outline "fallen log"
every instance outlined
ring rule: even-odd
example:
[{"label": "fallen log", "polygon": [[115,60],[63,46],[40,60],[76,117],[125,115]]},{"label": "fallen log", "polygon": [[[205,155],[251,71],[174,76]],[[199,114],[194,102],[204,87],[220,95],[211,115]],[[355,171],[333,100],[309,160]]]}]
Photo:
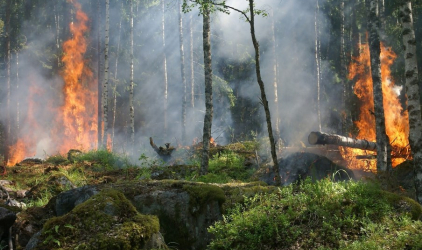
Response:
[{"label": "fallen log", "polygon": [[356,148],[364,150],[375,151],[377,150],[376,143],[362,139],[356,139],[339,135],[319,132],[311,132],[308,137],[308,142],[312,145],[321,145],[330,144],[339,146],[343,146],[347,147]]}]

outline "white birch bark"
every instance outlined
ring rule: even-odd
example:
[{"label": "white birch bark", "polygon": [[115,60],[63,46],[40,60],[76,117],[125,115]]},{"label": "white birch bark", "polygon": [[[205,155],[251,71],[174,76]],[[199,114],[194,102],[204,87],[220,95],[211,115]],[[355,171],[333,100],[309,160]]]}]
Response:
[{"label": "white birch bark", "polygon": [[421,118],[420,95],[418,72],[416,53],[416,40],[413,25],[413,21],[411,1],[409,0],[402,0],[401,3],[400,14],[399,14],[402,25],[402,33],[404,49],[405,65],[405,74],[406,80],[405,85],[407,100],[407,108],[409,116],[409,140],[414,161],[414,180],[416,192],[416,198],[419,203],[422,204],[422,125]]}]

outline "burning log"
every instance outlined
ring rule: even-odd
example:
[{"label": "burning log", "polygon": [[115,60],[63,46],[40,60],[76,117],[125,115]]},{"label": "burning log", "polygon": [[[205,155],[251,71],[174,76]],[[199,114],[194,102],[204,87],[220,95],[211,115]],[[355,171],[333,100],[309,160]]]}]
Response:
[{"label": "burning log", "polygon": [[361,149],[363,150],[376,151],[376,143],[361,139],[356,139],[339,135],[334,134],[330,134],[319,132],[311,132],[308,137],[308,142],[313,145],[320,144],[331,144],[335,145]]},{"label": "burning log", "polygon": [[154,142],[151,136],[150,139],[150,144],[151,146],[159,156],[165,160],[168,160],[171,156],[172,152],[176,149],[175,148],[170,146],[170,143],[165,143],[165,147],[157,147],[157,146]]}]

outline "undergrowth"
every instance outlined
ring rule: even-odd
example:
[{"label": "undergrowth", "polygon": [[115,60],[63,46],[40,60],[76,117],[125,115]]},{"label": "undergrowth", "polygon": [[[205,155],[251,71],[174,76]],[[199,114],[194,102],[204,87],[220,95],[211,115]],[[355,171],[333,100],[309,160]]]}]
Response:
[{"label": "undergrowth", "polygon": [[411,199],[382,191],[378,185],[352,181],[339,183],[338,184],[326,179],[313,183],[308,179],[299,185],[293,185],[283,188],[272,194],[259,194],[251,198],[246,198],[243,205],[237,204],[223,219],[208,229],[215,237],[208,249],[290,249],[294,247],[297,249],[386,249],[383,247],[398,246],[389,249],[422,249],[422,238],[418,233],[422,228],[422,223],[416,220],[421,217],[422,211],[421,206]]}]

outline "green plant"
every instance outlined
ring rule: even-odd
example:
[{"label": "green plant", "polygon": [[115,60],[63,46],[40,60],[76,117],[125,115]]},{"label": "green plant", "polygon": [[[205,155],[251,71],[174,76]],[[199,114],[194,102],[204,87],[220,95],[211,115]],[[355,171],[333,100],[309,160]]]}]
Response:
[{"label": "green plant", "polygon": [[[421,223],[411,220],[420,218],[422,211],[421,206],[408,198],[385,192],[377,185],[353,181],[336,183],[326,179],[313,183],[309,178],[299,185],[293,185],[283,188],[272,194],[258,194],[253,197],[244,199],[244,204],[235,206],[224,216],[223,220],[214,224],[208,231],[216,236],[209,246],[209,249],[268,249],[296,247],[303,249],[330,249],[342,247],[346,249],[370,249],[371,244],[375,246],[400,246],[392,249],[404,249],[403,242],[407,241],[411,249],[420,249],[422,242],[418,237],[416,232],[422,227]],[[385,235],[393,242],[388,244]],[[397,204],[403,204],[401,209]],[[358,248],[348,248],[354,245]],[[401,237],[394,237],[394,235],[401,235]]]},{"label": "green plant", "polygon": [[74,156],[76,162],[82,162],[86,161],[95,163],[94,164],[94,166],[99,167],[106,170],[109,170],[118,168],[118,169],[126,167],[128,162],[127,157],[116,154],[107,150],[102,149],[100,150],[94,150]]}]

